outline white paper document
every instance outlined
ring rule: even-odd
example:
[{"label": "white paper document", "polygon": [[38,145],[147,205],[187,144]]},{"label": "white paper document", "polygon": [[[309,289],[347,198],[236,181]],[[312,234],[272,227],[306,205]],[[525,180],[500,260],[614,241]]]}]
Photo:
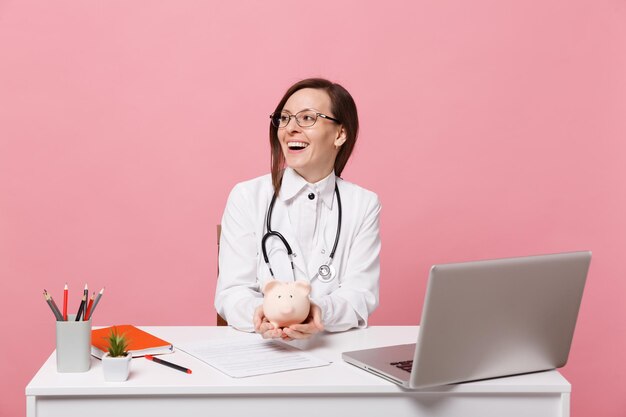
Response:
[{"label": "white paper document", "polygon": [[273,340],[255,339],[246,340],[212,340],[176,345],[176,347],[205,362],[229,376],[237,378],[308,368],[330,365],[330,362],[317,358],[296,348]]}]

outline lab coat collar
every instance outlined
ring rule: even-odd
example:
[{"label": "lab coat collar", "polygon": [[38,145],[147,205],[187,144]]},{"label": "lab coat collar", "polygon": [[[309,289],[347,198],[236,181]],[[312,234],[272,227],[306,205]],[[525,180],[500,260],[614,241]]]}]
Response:
[{"label": "lab coat collar", "polygon": [[314,184],[310,184],[294,170],[291,168],[287,167],[284,172],[279,197],[284,202],[286,202],[294,197],[305,188],[307,187],[314,191],[329,209],[332,209],[334,198],[334,192],[336,176],[333,170],[327,177]]}]

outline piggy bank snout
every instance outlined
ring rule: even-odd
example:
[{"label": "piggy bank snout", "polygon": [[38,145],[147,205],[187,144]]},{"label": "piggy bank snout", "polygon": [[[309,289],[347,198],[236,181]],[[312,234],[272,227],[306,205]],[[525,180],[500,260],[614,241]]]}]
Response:
[{"label": "piggy bank snout", "polygon": [[271,281],[264,286],[264,302],[263,304],[265,317],[276,326],[281,327],[303,322],[308,315],[310,307],[310,301],[308,296],[310,292],[310,284],[307,283],[303,284],[299,282],[293,283],[287,283],[275,281]]},{"label": "piggy bank snout", "polygon": [[301,309],[304,304],[308,304],[308,299],[301,297],[295,297],[292,295],[282,295],[279,302],[279,306],[278,310],[283,314],[290,314],[294,313],[297,309]]},{"label": "piggy bank snout", "polygon": [[283,314],[285,315],[293,313],[295,310],[294,306],[290,305],[292,306],[285,306],[281,309],[280,310],[281,314]]}]

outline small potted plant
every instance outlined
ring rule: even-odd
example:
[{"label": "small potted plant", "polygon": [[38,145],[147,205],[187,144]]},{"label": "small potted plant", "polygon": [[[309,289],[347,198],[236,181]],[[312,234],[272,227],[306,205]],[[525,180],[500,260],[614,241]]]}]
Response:
[{"label": "small potted plant", "polygon": [[108,350],[104,355],[102,359],[102,364],[105,381],[119,382],[126,381],[128,378],[130,370],[130,363],[132,355],[127,352],[127,349],[129,342],[125,335],[126,334],[118,334],[117,329],[114,327],[107,338],[109,343]]}]

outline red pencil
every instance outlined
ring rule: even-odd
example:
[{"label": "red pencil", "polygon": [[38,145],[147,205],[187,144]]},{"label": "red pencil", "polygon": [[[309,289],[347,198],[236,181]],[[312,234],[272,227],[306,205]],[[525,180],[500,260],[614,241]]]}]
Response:
[{"label": "red pencil", "polygon": [[67,317],[68,297],[68,286],[66,282],[64,289],[63,308],[63,320],[66,321],[67,321]]},{"label": "red pencil", "polygon": [[91,311],[89,317],[86,318],[89,319],[90,319],[94,312],[102,296],[104,291],[104,286],[100,291],[98,295],[95,299],[93,304],[91,308]]},{"label": "red pencil", "polygon": [[94,301],[95,296],[95,292],[93,292],[92,295],[91,299],[90,299],[87,307],[86,312],[84,316],[84,320],[88,320],[90,316],[91,309]]}]

